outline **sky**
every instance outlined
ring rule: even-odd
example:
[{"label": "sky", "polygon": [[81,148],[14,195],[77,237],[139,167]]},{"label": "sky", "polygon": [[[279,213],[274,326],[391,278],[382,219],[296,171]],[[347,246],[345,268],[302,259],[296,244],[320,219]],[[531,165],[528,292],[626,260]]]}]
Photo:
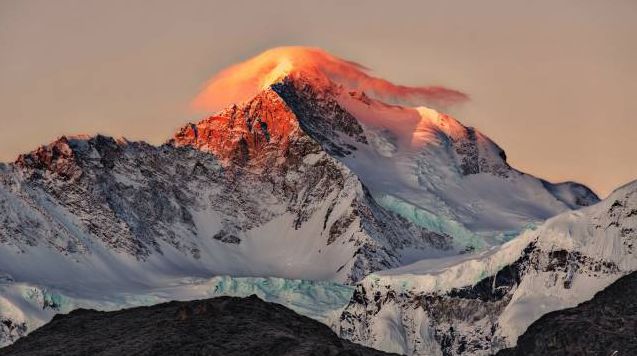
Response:
[{"label": "sky", "polygon": [[363,64],[375,75],[405,85],[441,85],[468,93],[470,100],[450,112],[466,125],[474,126],[503,147],[513,167],[552,181],[574,180],[586,184],[602,196],[637,177],[637,0],[600,0],[370,1],[195,1],[138,1],[0,0],[0,161],[9,161],[64,134],[99,133],[162,144],[185,122],[201,120],[203,114],[192,111],[190,104],[210,77],[226,67],[277,46],[298,45],[319,47],[337,56]]}]

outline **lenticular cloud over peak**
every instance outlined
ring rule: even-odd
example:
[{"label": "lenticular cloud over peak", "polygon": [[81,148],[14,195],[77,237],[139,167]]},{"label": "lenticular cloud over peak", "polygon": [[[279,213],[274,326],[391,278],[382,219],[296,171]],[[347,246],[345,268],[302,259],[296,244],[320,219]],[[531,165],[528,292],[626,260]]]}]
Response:
[{"label": "lenticular cloud over peak", "polygon": [[386,80],[369,74],[369,69],[357,63],[336,57],[321,49],[297,46],[295,47],[280,47],[268,50],[248,60],[226,68],[214,76],[192,102],[192,107],[197,111],[217,111],[228,105],[245,101],[252,97],[259,91],[274,83],[283,77],[292,74],[307,74],[318,80],[330,80],[348,90],[364,91],[369,96],[388,103],[415,106],[421,105],[448,106],[467,100],[468,96],[462,92],[437,86],[416,87],[397,85]]}]

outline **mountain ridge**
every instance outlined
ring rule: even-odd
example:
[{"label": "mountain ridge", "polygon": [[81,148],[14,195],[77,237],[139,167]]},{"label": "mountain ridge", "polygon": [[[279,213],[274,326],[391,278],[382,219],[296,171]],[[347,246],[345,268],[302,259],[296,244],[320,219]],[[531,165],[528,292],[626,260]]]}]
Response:
[{"label": "mountain ridge", "polygon": [[[248,98],[196,123],[186,124],[161,146],[101,136],[65,136],[20,157],[0,169],[0,270],[15,283],[31,283],[89,300],[102,293],[122,294],[142,286],[151,290],[215,275],[323,280],[355,284],[372,273],[408,265],[416,260],[464,255],[487,250],[556,214],[596,202],[598,198],[587,188],[571,183],[553,184],[518,171],[508,164],[503,150],[482,133],[433,108],[392,105],[333,80],[319,71],[291,71],[278,69],[267,86]],[[44,322],[32,320],[14,300],[0,300],[9,305],[11,325],[25,325],[25,331],[0,336],[0,342],[9,343]],[[392,86],[363,76],[364,83],[354,88],[389,88],[389,93],[409,93],[411,89]]]},{"label": "mountain ridge", "polygon": [[341,316],[340,334],[344,337],[383,350],[412,355],[440,354],[445,355],[457,355],[465,353],[487,355],[514,345],[517,339],[532,322],[549,312],[572,307],[589,299],[621,277],[637,270],[635,251],[637,232],[637,180],[617,189],[608,197],[595,205],[555,216],[536,229],[527,231],[508,243],[468,257],[423,261],[395,269],[374,273],[357,284],[357,290]]}]

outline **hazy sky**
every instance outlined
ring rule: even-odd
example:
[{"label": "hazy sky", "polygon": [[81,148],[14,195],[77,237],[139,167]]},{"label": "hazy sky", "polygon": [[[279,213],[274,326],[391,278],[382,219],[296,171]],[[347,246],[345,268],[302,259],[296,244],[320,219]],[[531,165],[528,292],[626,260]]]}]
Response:
[{"label": "hazy sky", "polygon": [[208,78],[222,68],[274,46],[289,45],[319,46],[336,55],[362,63],[379,75],[398,83],[412,85],[442,85],[468,92],[472,100],[454,113],[464,124],[475,126],[503,147],[514,167],[552,181],[578,180],[602,195],[637,176],[637,0],[454,1],[134,1],[0,0],[0,160],[7,161],[62,134],[99,133],[163,143],[182,123],[199,119],[187,106]]}]

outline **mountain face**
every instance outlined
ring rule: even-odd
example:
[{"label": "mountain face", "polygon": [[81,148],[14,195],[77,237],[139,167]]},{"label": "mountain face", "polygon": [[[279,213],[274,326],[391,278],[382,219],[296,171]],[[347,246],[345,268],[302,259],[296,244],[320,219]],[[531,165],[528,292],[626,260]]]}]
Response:
[{"label": "mountain face", "polygon": [[346,338],[383,350],[412,355],[456,355],[465,353],[489,355],[502,348],[511,347],[530,324],[545,313],[574,306],[589,299],[619,278],[637,269],[637,181],[617,190],[603,201],[590,207],[558,215],[536,229],[528,231],[506,244],[473,256],[418,262],[412,265],[372,274],[359,283],[350,303],[341,315],[340,335]]},{"label": "mountain face", "polygon": [[502,350],[497,355],[501,356],[510,355],[530,356],[541,355],[579,355],[586,354],[611,355],[615,353],[619,355],[633,355],[637,353],[637,340],[635,336],[637,332],[637,297],[634,293],[637,289],[637,272],[633,272],[621,278],[602,291],[597,293],[592,299],[573,308],[552,312],[545,315],[531,325],[524,334],[519,337],[516,348]]},{"label": "mountain face", "polygon": [[[143,264],[155,256],[158,261],[170,255],[178,270],[195,268],[199,273],[259,275],[338,280],[353,282],[374,271],[399,266],[410,259],[453,254],[482,247],[488,238],[545,218],[553,214],[597,199],[588,189],[560,189],[508,167],[502,151],[482,134],[432,110],[393,107],[340,90],[334,83],[316,80],[301,73],[285,77],[243,104],[234,105],[197,124],[186,125],[165,145],[158,147],[104,137],[64,137],[33,152],[20,156],[15,163],[2,167],[1,203],[5,212],[0,230],[3,254],[13,255],[6,262],[37,252],[66,255],[54,263],[101,260],[100,266],[110,263],[103,259],[130,256]],[[19,279],[23,270],[7,264],[2,269]],[[52,276],[47,265],[35,274],[55,280],[66,276]],[[417,127],[390,131],[398,119]],[[488,231],[484,239],[478,234]]]},{"label": "mountain face", "polygon": [[264,302],[254,295],[243,299],[227,297],[187,302],[175,302],[112,312],[104,312],[80,309],[67,314],[58,315],[48,324],[3,350],[2,355],[125,355],[325,355],[390,355],[339,338],[326,326],[314,320],[297,314],[278,304]]},{"label": "mountain face", "polygon": [[519,231],[521,227],[531,223],[540,222],[563,211],[593,204],[600,200],[593,192],[580,184],[569,182],[555,185],[515,170],[508,165],[504,151],[484,135],[472,128],[466,127],[450,116],[425,107],[411,108],[390,105],[371,99],[361,92],[347,92],[334,84],[323,78],[309,78],[302,73],[290,75],[272,86],[300,120],[301,127],[328,151],[355,173],[381,206],[419,226],[435,232],[453,236],[459,248],[475,248],[505,232]]},{"label": "mountain face", "polygon": [[[293,113],[275,92],[267,90],[241,107],[234,107],[196,125],[187,125],[166,145],[158,147],[99,136],[91,138],[64,138],[17,159],[16,163],[3,168],[3,208],[9,212],[2,227],[2,241],[8,254],[30,254],[33,247],[50,247],[53,253],[67,255],[69,264],[78,259],[91,264],[110,265],[104,258],[134,257],[145,268],[150,260],[172,259],[176,266],[170,273],[199,274],[269,275],[298,278],[355,281],[372,271],[400,265],[399,252],[403,248],[452,251],[452,236],[432,232],[380,207],[357,177],[302,130]],[[43,265],[37,276],[56,279],[65,278],[72,266],[61,268],[64,276],[50,276],[50,266]],[[24,271],[15,265],[3,269],[19,280]],[[113,283],[123,278],[117,274]]]},{"label": "mountain face", "polygon": [[[67,136],[18,157],[15,162],[0,166],[0,273],[13,282],[40,285],[78,299],[89,299],[101,294],[117,296],[136,291],[165,287],[186,280],[222,275],[241,276],[267,276],[312,280],[325,280],[354,284],[374,272],[403,266],[418,260],[463,255],[486,250],[557,214],[598,202],[598,198],[587,188],[576,183],[553,184],[518,171],[508,164],[503,150],[483,134],[432,108],[397,106],[396,102],[420,97],[440,108],[465,97],[461,93],[440,88],[412,88],[397,86],[364,73],[358,65],[321,54],[296,49],[283,57],[271,56],[248,63],[249,68],[222,75],[223,90],[212,96],[232,98],[221,111],[197,123],[187,124],[161,147],[102,136]],[[7,344],[31,330],[21,306],[1,299],[15,312],[0,337]],[[207,89],[199,101],[209,98]],[[219,90],[216,80],[210,86]]]}]

